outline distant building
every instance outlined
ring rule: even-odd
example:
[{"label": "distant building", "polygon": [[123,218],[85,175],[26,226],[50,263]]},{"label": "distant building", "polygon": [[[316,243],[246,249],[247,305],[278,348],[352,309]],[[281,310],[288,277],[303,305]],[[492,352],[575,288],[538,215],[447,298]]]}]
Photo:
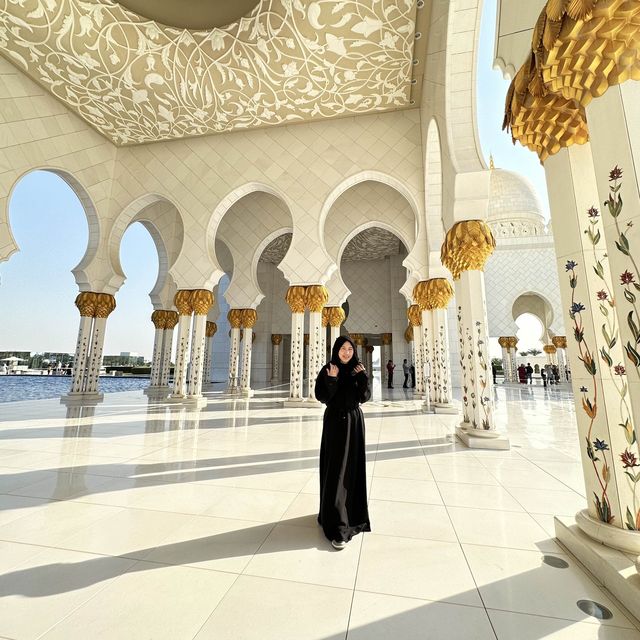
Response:
[{"label": "distant building", "polygon": [[134,352],[122,352],[118,355],[108,355],[103,357],[103,365],[107,367],[111,366],[115,367],[124,366],[142,366],[146,363],[144,357]]}]

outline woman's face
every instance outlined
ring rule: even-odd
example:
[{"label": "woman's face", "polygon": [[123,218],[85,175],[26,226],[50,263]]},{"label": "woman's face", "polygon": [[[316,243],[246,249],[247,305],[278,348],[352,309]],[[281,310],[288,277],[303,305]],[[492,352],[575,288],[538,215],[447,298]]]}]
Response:
[{"label": "woman's face", "polygon": [[347,364],[353,356],[354,351],[352,346],[349,342],[345,342],[339,350],[338,355],[340,360],[343,364]]}]

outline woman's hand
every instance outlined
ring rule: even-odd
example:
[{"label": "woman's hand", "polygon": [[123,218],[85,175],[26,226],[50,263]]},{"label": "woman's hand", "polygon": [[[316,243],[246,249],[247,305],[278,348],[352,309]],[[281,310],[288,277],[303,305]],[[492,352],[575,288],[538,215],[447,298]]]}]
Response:
[{"label": "woman's hand", "polygon": [[329,377],[337,377],[339,372],[339,368],[334,364],[330,363],[326,370]]},{"label": "woman's hand", "polygon": [[365,369],[362,363],[359,363],[353,370],[354,374],[356,374],[361,372],[365,372]]}]

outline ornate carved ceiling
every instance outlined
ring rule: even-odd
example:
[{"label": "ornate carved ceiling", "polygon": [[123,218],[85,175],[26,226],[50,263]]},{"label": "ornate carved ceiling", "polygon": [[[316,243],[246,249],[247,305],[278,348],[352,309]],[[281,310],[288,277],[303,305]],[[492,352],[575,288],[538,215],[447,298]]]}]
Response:
[{"label": "ornate carved ceiling", "polygon": [[[141,143],[294,122],[376,112],[407,107],[419,100],[419,91],[422,60],[414,60],[416,18],[426,20],[426,9],[417,10],[416,0],[315,0],[262,0],[251,14],[223,28],[195,31],[170,27],[139,16],[113,0],[0,0],[0,52],[117,145]],[[426,38],[417,41],[423,51]]]},{"label": "ornate carved ceiling", "polygon": [[[380,260],[387,256],[404,252],[404,248],[400,240],[389,231],[375,227],[363,231],[349,241],[342,255],[342,261],[348,262],[353,261],[365,261]],[[287,233],[276,238],[264,249],[259,261],[278,264],[282,261],[291,243],[291,234]]]}]

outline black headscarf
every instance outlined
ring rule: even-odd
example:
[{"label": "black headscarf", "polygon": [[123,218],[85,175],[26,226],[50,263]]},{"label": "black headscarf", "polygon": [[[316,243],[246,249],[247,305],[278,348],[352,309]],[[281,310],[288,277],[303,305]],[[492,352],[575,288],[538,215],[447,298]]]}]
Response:
[{"label": "black headscarf", "polygon": [[[359,364],[359,360],[355,343],[348,336],[339,336],[336,340],[332,348],[330,363],[335,364],[341,372],[346,372],[351,373],[354,368]],[[353,355],[350,361],[344,365],[339,358],[339,350],[346,342],[350,343],[353,348]]]}]

